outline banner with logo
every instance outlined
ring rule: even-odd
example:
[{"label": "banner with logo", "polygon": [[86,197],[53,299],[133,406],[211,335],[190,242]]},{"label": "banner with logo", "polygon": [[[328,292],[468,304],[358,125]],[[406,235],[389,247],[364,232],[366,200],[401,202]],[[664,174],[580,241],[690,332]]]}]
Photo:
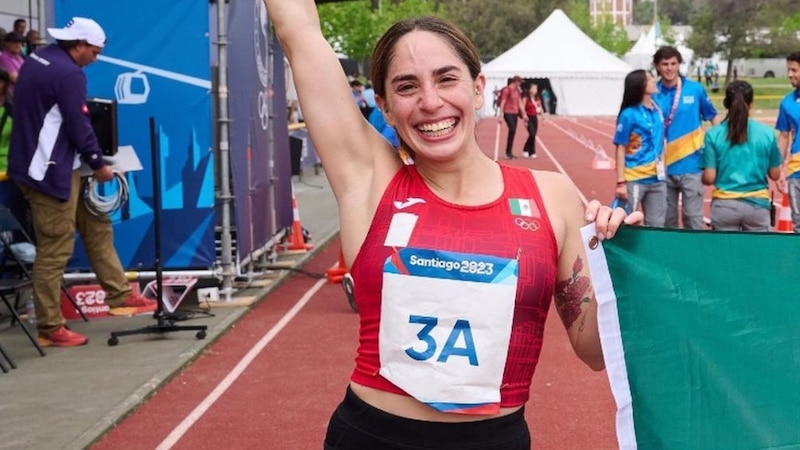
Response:
[{"label": "banner with logo", "polygon": [[771,449],[800,447],[800,336],[797,329],[800,310],[796,286],[800,264],[800,240],[797,235],[772,233],[730,233],[625,227],[615,237],[597,246],[589,231],[584,235],[599,306],[599,322],[606,367],[618,408],[617,431],[620,449]]},{"label": "banner with logo", "polygon": [[[271,30],[263,0],[244,0],[230,3],[228,9],[229,62],[228,79],[230,91],[230,130],[231,164],[237,228],[237,245],[240,261],[251,252],[264,246],[277,231],[292,224],[291,187],[291,173],[284,72],[284,56]],[[272,183],[275,190],[274,205],[271,200],[269,190]],[[271,167],[276,179],[271,181]],[[271,224],[275,213],[275,227]]]},{"label": "banner with logo", "polygon": [[[115,245],[124,266],[129,269],[154,268],[155,254],[153,215],[153,170],[149,118],[155,119],[159,144],[156,154],[160,167],[162,264],[166,269],[209,268],[215,263],[214,226],[214,170],[211,135],[211,91],[209,51],[208,3],[189,0],[124,2],[93,0],[52,0],[48,6],[50,26],[64,27],[73,16],[91,17],[102,26],[107,36],[107,44],[96,62],[85,68],[89,96],[117,100],[119,145],[132,145],[144,170],[127,172],[126,178],[130,186],[129,206],[114,216]],[[76,245],[76,253],[69,266],[73,269],[88,269],[88,262],[81,245]]]}]

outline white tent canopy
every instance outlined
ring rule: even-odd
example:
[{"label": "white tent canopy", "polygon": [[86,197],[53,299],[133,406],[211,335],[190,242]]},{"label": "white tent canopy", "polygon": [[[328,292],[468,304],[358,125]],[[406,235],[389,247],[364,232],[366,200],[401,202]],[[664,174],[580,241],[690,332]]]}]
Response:
[{"label": "white tent canopy", "polygon": [[[657,32],[657,27],[650,27],[647,33],[642,34],[631,49],[623,56],[623,60],[636,69],[642,69],[649,70],[652,65],[653,56],[658,46],[665,45],[666,43],[661,36],[656,36]],[[680,67],[680,73],[686,75],[693,59],[694,52],[680,43],[675,46],[681,54],[683,61]]]},{"label": "white tent canopy", "polygon": [[[543,23],[521,41],[483,67],[483,71],[487,78],[485,98],[490,100],[495,89],[505,87],[508,79],[516,75],[526,78],[549,78],[557,101],[557,113],[563,115],[617,115],[624,86],[624,78],[632,69],[628,64],[604,49],[580,30],[561,9],[556,9]],[[491,101],[486,101],[483,112],[486,116],[493,114]]]}]

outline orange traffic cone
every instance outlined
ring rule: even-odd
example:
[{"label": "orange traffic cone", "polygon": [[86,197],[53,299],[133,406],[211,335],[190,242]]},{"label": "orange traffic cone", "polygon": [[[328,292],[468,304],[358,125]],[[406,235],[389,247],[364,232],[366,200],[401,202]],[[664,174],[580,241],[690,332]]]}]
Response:
[{"label": "orange traffic cone", "polygon": [[313,244],[305,244],[303,229],[300,221],[299,210],[297,200],[294,194],[294,190],[292,188],[292,199],[293,221],[289,237],[285,245],[285,250],[292,251],[306,251],[313,248]]},{"label": "orange traffic cone", "polygon": [[340,249],[339,258],[337,265],[327,270],[326,274],[328,282],[333,283],[340,283],[348,270],[345,263],[342,251]]},{"label": "orange traffic cone", "polygon": [[793,233],[793,224],[791,214],[791,209],[789,201],[789,197],[788,193],[784,193],[782,199],[782,203],[777,215],[777,218],[775,231],[785,233]]}]

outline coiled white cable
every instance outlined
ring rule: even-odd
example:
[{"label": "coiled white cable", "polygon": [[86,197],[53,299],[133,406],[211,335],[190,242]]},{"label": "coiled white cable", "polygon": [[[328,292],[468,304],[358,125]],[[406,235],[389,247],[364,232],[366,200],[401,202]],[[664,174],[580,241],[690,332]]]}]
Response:
[{"label": "coiled white cable", "polygon": [[116,191],[112,194],[106,195],[101,194],[98,188],[103,184],[96,179],[94,175],[85,178],[82,187],[82,191],[85,205],[87,210],[92,214],[98,217],[109,216],[121,208],[128,201],[129,195],[129,187],[124,174],[118,172],[114,172],[114,178],[107,183],[116,181],[117,187]]}]

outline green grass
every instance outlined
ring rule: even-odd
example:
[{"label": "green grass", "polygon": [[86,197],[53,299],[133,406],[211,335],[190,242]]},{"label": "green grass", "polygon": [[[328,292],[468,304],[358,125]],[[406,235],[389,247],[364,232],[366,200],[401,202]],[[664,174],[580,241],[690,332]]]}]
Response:
[{"label": "green grass", "polygon": [[[787,78],[739,78],[748,82],[753,86],[754,92],[753,110],[777,110],[780,102],[783,97],[793,89]],[[722,88],[716,93],[711,92],[711,88],[706,88],[710,98],[720,113],[724,113],[725,109],[723,105],[724,92]],[[720,77],[720,84],[723,84],[723,77]]]}]

